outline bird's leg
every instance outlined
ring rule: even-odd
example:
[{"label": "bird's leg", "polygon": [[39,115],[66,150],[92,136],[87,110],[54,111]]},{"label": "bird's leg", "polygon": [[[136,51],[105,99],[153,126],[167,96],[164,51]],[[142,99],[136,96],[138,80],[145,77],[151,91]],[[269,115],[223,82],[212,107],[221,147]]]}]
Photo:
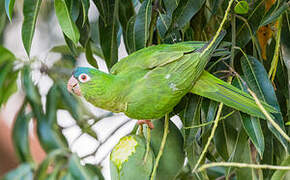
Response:
[{"label": "bird's leg", "polygon": [[147,124],[150,129],[153,129],[154,127],[153,123],[149,120],[139,120],[138,119],[137,124],[142,125],[143,124]]},{"label": "bird's leg", "polygon": [[151,133],[151,129],[155,128],[154,127],[153,123],[149,120],[138,120],[137,124],[139,124],[141,128],[139,129],[142,129],[142,132],[140,133],[143,133],[143,128],[142,126],[143,124],[147,124],[148,127],[147,128],[146,146],[146,150],[144,158],[144,163],[146,163],[147,158],[149,154],[150,147]]},{"label": "bird's leg", "polygon": [[144,162],[145,164],[148,157],[150,148],[151,134],[151,128],[146,127],[148,128],[145,130],[147,130],[146,143],[146,150],[144,158]]},{"label": "bird's leg", "polygon": [[163,153],[164,148],[166,143],[167,136],[169,131],[168,132],[169,122],[169,116],[167,113],[165,116],[164,126],[164,130],[162,140],[161,142],[159,151],[157,156],[155,162],[151,176],[150,180],[154,180],[155,174],[156,176],[157,169],[159,162],[160,159]]}]

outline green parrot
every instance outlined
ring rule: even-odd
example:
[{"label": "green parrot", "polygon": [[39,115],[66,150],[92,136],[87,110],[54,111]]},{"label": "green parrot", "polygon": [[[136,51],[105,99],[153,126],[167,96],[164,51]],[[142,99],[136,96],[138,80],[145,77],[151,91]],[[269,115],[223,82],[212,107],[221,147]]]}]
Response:
[{"label": "green parrot", "polygon": [[[79,67],[74,70],[73,74],[68,83],[67,87],[69,91],[83,97],[89,102],[98,107],[114,112],[124,112],[128,117],[140,120],[141,123],[145,123],[152,127],[150,120],[157,119],[172,111],[174,107],[178,104],[182,97],[188,93],[194,93],[225,104],[226,105],[241,111],[260,118],[265,118],[253,99],[250,95],[231,85],[217,78],[206,71],[204,69],[212,54],[224,37],[225,33],[222,31],[216,38],[208,43],[192,41],[173,44],[164,44],[147,47],[137,51],[122,59],[113,66],[109,74],[102,72],[97,69],[85,67]],[[263,102],[262,103],[268,112],[276,112],[275,108]]]}]

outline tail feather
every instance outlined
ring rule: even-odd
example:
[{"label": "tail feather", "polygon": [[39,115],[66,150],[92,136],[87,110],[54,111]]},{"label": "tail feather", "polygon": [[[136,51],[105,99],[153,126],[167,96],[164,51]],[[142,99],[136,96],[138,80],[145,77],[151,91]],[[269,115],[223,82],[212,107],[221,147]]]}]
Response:
[{"label": "tail feather", "polygon": [[[265,119],[265,117],[257,105],[255,101],[250,95],[243,91],[217,78],[209,73],[205,71],[204,71],[199,78],[191,91],[193,93],[216,101],[221,102],[228,106],[253,116]],[[273,107],[264,102],[261,101],[263,106],[268,112],[273,113],[277,113],[277,110]]]}]

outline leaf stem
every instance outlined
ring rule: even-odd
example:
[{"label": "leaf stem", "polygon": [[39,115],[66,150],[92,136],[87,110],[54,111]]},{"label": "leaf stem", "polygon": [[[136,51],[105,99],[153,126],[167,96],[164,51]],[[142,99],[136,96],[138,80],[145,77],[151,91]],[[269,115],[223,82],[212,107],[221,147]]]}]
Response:
[{"label": "leaf stem", "polygon": [[[207,52],[207,50],[211,48],[214,44],[216,39],[217,39],[220,34],[220,32],[221,32],[226,20],[227,20],[231,6],[234,0],[230,0],[227,8],[225,12],[225,14],[219,27],[215,35],[212,40],[206,48],[207,49],[203,50],[203,53]],[[201,55],[202,57],[202,54]]]},{"label": "leaf stem", "polygon": [[235,55],[234,49],[235,50],[234,48],[236,43],[236,16],[234,15],[232,15],[231,20],[232,37],[232,41],[231,54],[230,65],[233,69],[234,65],[234,61]]},{"label": "leaf stem", "polygon": [[197,171],[198,172],[199,172],[211,167],[223,166],[224,167],[231,167],[246,168],[263,169],[267,169],[284,170],[290,170],[290,166],[278,166],[263,164],[249,164],[245,163],[229,162],[213,162],[215,163],[210,163],[202,165]]},{"label": "leaf stem", "polygon": [[[182,128],[186,129],[197,128],[201,127],[214,123],[214,121],[211,121],[197,125],[184,127]],[[220,117],[220,120],[226,119],[228,117],[232,115],[235,111],[232,111],[226,115],[222,117]]]},{"label": "leaf stem", "polygon": [[268,75],[269,79],[271,76],[271,80],[272,82],[274,81],[277,69],[278,62],[280,49],[281,30],[282,28],[282,15],[281,15],[278,20],[278,25],[277,29],[278,28],[276,36],[276,42],[274,54],[273,59],[271,63],[271,67],[269,71]]},{"label": "leaf stem", "polygon": [[154,167],[152,172],[150,180],[154,180],[154,179],[156,175],[157,169],[159,162],[159,161],[161,157],[162,156],[166,141],[167,137],[169,130],[168,132],[169,122],[169,115],[167,114],[165,115],[164,128],[163,137],[161,143],[159,151],[155,161]]}]

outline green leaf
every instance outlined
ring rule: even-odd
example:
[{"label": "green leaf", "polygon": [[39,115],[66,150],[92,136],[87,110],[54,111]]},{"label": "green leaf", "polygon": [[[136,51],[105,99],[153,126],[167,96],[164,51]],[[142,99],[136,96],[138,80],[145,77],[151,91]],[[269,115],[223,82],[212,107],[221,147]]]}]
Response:
[{"label": "green leaf", "polygon": [[255,146],[261,158],[263,156],[265,145],[264,140],[264,136],[261,128],[260,121],[258,118],[251,116],[248,115],[244,113],[240,112],[243,126],[248,135]]},{"label": "green leaf", "polygon": [[[160,159],[156,176],[156,179],[174,179],[177,175],[181,168],[183,167],[185,158],[184,145],[183,137],[180,131],[176,126],[170,119],[169,121],[169,129],[165,145],[163,150],[163,154]],[[151,134],[151,138],[150,140],[152,149],[154,153],[155,157],[157,157],[160,147],[161,142],[162,140],[164,128],[164,118],[162,118],[155,121],[153,121],[154,129],[152,129]],[[144,134],[146,134],[145,129],[144,127]]]},{"label": "green leaf", "polygon": [[54,2],[55,12],[56,10],[56,15],[58,19],[59,23],[64,34],[76,44],[79,40],[80,36],[80,34],[75,23],[73,21],[66,3],[65,0],[55,0]]},{"label": "green leaf", "polygon": [[172,19],[171,24],[167,33],[168,34],[172,32],[175,29],[179,30],[185,26],[190,20],[201,8],[205,2],[205,0],[181,0],[178,5],[177,7],[172,14]]},{"label": "green leaf", "polygon": [[21,164],[15,169],[7,173],[2,179],[3,180],[33,180],[33,174],[32,165],[28,163],[25,163]]},{"label": "green leaf", "polygon": [[[258,97],[260,99],[266,102],[274,107],[280,112],[280,110],[278,102],[275,93],[274,89],[269,79],[266,71],[263,66],[256,58],[252,56],[247,56],[249,57],[242,57],[241,62],[243,71],[246,79],[245,79],[250,89],[254,91]],[[276,137],[284,147],[287,152],[288,150],[288,143],[286,139],[267,121],[268,122],[268,126],[271,131]],[[285,129],[283,119],[281,113],[280,113],[271,114],[274,116],[274,120],[281,128],[281,129],[285,131]]]},{"label": "green leaf", "polygon": [[86,164],[85,166],[88,170],[93,172],[96,173],[99,179],[100,180],[105,180],[102,174],[101,169],[99,169],[96,165],[90,164]]},{"label": "green leaf", "polygon": [[15,60],[15,58],[14,54],[13,54],[7,49],[0,45],[0,66],[2,63],[6,63],[8,61],[13,62],[11,61]]},{"label": "green leaf", "polygon": [[149,37],[149,27],[151,20],[152,5],[151,0],[144,0],[140,8],[136,17],[136,20],[134,25],[136,50],[142,49],[142,48],[146,47],[147,41]]},{"label": "green leaf", "polygon": [[90,1],[88,0],[81,0],[82,5],[83,19],[83,25],[84,25],[88,17],[88,13],[90,6]]},{"label": "green leaf", "polygon": [[42,114],[43,112],[41,106],[42,106],[40,97],[39,93],[37,89],[32,81],[30,74],[30,67],[25,65],[22,71],[22,83],[24,91],[26,94],[27,99],[28,101],[32,106],[33,112],[34,110],[34,115],[38,118],[42,118]]},{"label": "green leaf", "polygon": [[10,78],[6,78],[4,84],[5,85],[1,87],[3,88],[0,88],[0,105],[6,103],[10,96],[17,91],[17,83],[16,81],[18,77],[18,71],[11,71],[8,76]]},{"label": "green leaf", "polygon": [[[289,174],[289,170],[287,171],[288,170],[276,170],[272,177],[271,176],[271,180],[280,180],[284,179],[285,176],[287,172],[288,172]],[[288,154],[287,158],[284,159],[280,166],[290,166],[290,157]]]},{"label": "green leaf", "polygon": [[78,49],[77,45],[63,33],[64,39],[68,47],[71,52],[72,56],[77,57],[79,56]]},{"label": "green leaf", "polygon": [[196,95],[190,94],[186,96],[187,100],[186,105],[183,112],[180,113],[180,118],[182,119],[183,125],[185,128],[184,129],[185,149],[191,146],[193,142],[198,131],[198,128],[193,128],[185,129],[186,127],[190,127],[195,125],[199,125],[200,123],[200,117],[201,101],[201,97]]},{"label": "green leaf", "polygon": [[61,133],[59,128],[56,123],[56,107],[57,100],[60,100],[60,96],[55,86],[50,89],[47,96],[46,109],[46,114],[44,114],[42,107],[41,98],[37,89],[34,85],[31,79],[30,74],[30,68],[26,65],[23,70],[22,77],[22,81],[24,89],[28,101],[32,108],[33,113],[37,120],[37,134],[41,145],[47,153],[55,149],[62,148],[66,148],[68,147],[67,143],[65,139]]},{"label": "green leaf", "polygon": [[5,0],[5,7],[6,13],[8,17],[10,22],[12,21],[13,7],[14,9],[15,0]]},{"label": "green leaf", "polygon": [[98,46],[92,43],[91,42],[91,46],[93,54],[94,54],[99,57],[99,58],[104,59],[104,56],[101,48]]},{"label": "green leaf", "polygon": [[29,138],[29,124],[31,117],[25,114],[26,101],[22,106],[22,107],[17,116],[15,123],[14,123],[12,135],[14,148],[18,157],[21,162],[33,162],[33,159],[30,151]]},{"label": "green leaf", "polygon": [[171,15],[177,7],[178,5],[180,0],[163,0],[164,5],[165,7],[166,13]]},{"label": "green leaf", "polygon": [[44,117],[40,118],[37,119],[37,131],[40,142],[46,152],[50,152],[53,150],[61,148],[67,148],[68,144],[65,138],[61,132],[61,128],[57,125],[56,118],[57,106],[59,102],[60,98],[60,94],[58,89],[56,85],[53,85],[50,89],[47,95],[46,106],[46,113]]},{"label": "green leaf", "polygon": [[[269,129],[266,121],[260,121],[261,125],[264,135],[265,144],[265,148],[264,152],[263,157],[261,160],[261,164],[273,164],[274,162],[274,154],[275,156],[274,149],[274,136]],[[265,169],[264,171],[263,169],[263,176],[264,178],[268,178],[271,177],[272,172],[273,171],[269,169]]]},{"label": "green leaf", "polygon": [[125,42],[127,53],[130,54],[136,51],[136,45],[135,36],[135,32],[134,27],[136,19],[136,16],[132,16],[134,17],[131,17],[127,24],[125,40],[124,40]]},{"label": "green leaf", "polygon": [[93,52],[91,47],[91,43],[89,41],[86,46],[85,51],[86,58],[89,64],[98,69],[98,66],[97,61],[93,56]]},{"label": "green leaf", "polygon": [[72,94],[68,92],[65,84],[63,83],[65,82],[56,82],[61,95],[63,101],[66,106],[66,108],[70,113],[75,120],[81,119],[81,109],[78,107],[80,106],[77,100]]},{"label": "green leaf", "polygon": [[165,35],[170,25],[171,21],[171,16],[169,15],[163,14],[159,14],[159,16],[157,22],[157,29],[159,33],[162,38],[165,38]]},{"label": "green leaf", "polygon": [[168,31],[171,21],[171,17],[170,15],[160,14],[159,15],[157,22],[157,29],[162,39],[165,43],[169,43],[172,44],[180,41],[181,39],[181,37],[179,31],[174,30],[168,35],[166,35],[167,30]]},{"label": "green leaf", "polygon": [[[1,14],[0,15],[0,38],[1,40],[2,36],[4,30],[6,26],[6,19],[7,19],[5,14],[3,13]],[[0,11],[2,11],[2,9],[0,6]]]},{"label": "green leaf", "polygon": [[94,1],[97,6],[100,13],[99,20],[99,33],[100,43],[106,63],[109,69],[118,61],[118,51],[117,34],[119,29],[118,16],[118,11],[119,1],[117,0],[110,0],[106,1],[102,0],[104,1]]},{"label": "green leaf", "polygon": [[[206,122],[213,122],[215,118],[216,113],[218,108],[218,103],[215,101],[210,100],[210,102],[208,108],[206,119]],[[212,126],[208,126],[208,130],[212,129],[210,127]]]},{"label": "green leaf", "polygon": [[5,48],[1,46],[0,47],[0,106],[7,101],[10,96],[17,90],[17,85],[16,83],[18,72],[13,70],[13,64],[15,59],[16,59],[14,55],[8,50]]},{"label": "green leaf", "polygon": [[247,1],[239,1],[234,8],[235,13],[240,14],[247,14],[249,10],[249,6]]},{"label": "green leaf", "polygon": [[82,16],[82,14],[80,14],[81,9],[82,11],[81,6],[81,1],[79,0],[80,1],[70,0],[65,0],[65,2],[68,8],[68,10],[70,13],[70,15],[74,23],[78,18],[80,16]]},{"label": "green leaf", "polygon": [[[53,46],[55,47],[51,48],[50,52],[59,53],[65,55],[75,56],[74,52],[73,54],[72,52],[68,46],[69,45],[59,45],[57,46]],[[76,47],[76,56],[79,56],[81,52],[82,53],[84,51],[83,48],[79,46],[80,47]]]},{"label": "green leaf", "polygon": [[80,38],[79,40],[80,44],[84,47],[86,47],[86,44],[89,42],[91,34],[90,36],[91,29],[90,28],[90,23],[88,21],[84,22],[83,21],[83,13],[79,15],[76,21],[76,25],[79,30],[80,34]]},{"label": "green leaf", "polygon": [[4,87],[5,81],[6,81],[9,74],[13,69],[12,70],[13,66],[11,63],[6,63],[8,64],[4,64],[0,66],[1,69],[0,74],[0,88],[2,89]]},{"label": "green leaf", "polygon": [[52,165],[52,163],[59,162],[61,158],[65,158],[69,156],[70,155],[66,150],[60,149],[59,149],[49,152],[45,158],[38,167],[35,173],[35,179],[42,180],[46,179],[48,175],[48,172],[47,172],[50,165]]},{"label": "green leaf", "polygon": [[[232,154],[233,158],[232,159],[233,162],[247,163],[251,163],[251,152],[249,144],[247,135],[244,130],[241,130],[239,133],[234,152]],[[252,169],[248,168],[237,168],[236,171],[237,180],[254,179],[252,171]]]},{"label": "green leaf", "polygon": [[[237,46],[241,47],[242,48],[246,46],[249,42],[251,40],[258,41],[254,39],[256,38],[254,37],[252,37],[250,31],[251,30],[253,35],[258,30],[259,26],[260,23],[265,12],[265,8],[264,1],[254,1],[252,7],[254,7],[254,8],[249,14],[247,18],[247,22],[240,23],[237,23],[236,40]],[[246,23],[252,28],[249,30],[248,25],[247,27]],[[236,53],[239,51],[235,51]]]},{"label": "green leaf", "polygon": [[[237,141],[238,135],[237,133],[240,128],[238,123],[240,122],[239,116],[238,118],[235,113],[220,122],[216,130],[216,132],[214,136],[214,142],[216,149],[219,154],[223,159],[223,160],[228,161],[230,157],[230,155],[234,152],[236,143]],[[223,109],[223,114],[225,117],[228,113],[232,112],[232,109],[225,107]]]},{"label": "green leaf", "polygon": [[127,33],[126,32],[127,25],[129,21],[131,18],[131,17],[135,16],[135,12],[133,4],[131,0],[119,0],[119,21],[122,27],[123,31],[123,33]]},{"label": "green leaf", "polygon": [[263,18],[260,24],[260,26],[264,26],[275,21],[276,20],[285,12],[286,12],[289,7],[289,2],[285,2],[277,9],[275,8],[275,11],[271,11],[271,9],[275,7],[274,5],[272,7],[269,11]]},{"label": "green leaf", "polygon": [[74,179],[83,180],[88,180],[93,179],[97,180],[99,179],[96,173],[92,171],[91,171],[80,164],[80,160],[78,156],[76,154],[72,154],[69,160],[68,167],[69,171],[73,177]]},{"label": "green leaf", "polygon": [[33,38],[34,34],[37,17],[38,15],[42,0],[24,0],[23,10],[24,20],[22,26],[22,41],[25,49],[28,56],[30,55],[30,51]]},{"label": "green leaf", "polygon": [[131,18],[135,16],[135,12],[133,4],[134,3],[130,0],[120,0],[119,3],[119,21],[122,28],[123,36],[124,41],[126,49],[129,55],[130,49],[128,47],[129,45],[127,43],[126,38],[130,38],[131,37],[127,37],[127,26],[129,25],[130,21]]},{"label": "green leaf", "polygon": [[90,27],[91,25],[90,31],[91,29],[90,35],[91,33],[91,39],[95,45],[100,45],[99,34],[98,20],[96,20],[91,22],[90,23]]}]

